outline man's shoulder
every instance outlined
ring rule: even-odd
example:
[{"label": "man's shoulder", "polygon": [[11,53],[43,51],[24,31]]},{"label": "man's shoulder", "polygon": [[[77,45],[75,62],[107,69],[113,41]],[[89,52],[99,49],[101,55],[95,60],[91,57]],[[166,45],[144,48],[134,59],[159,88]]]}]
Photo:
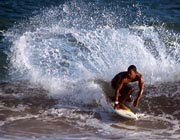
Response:
[{"label": "man's shoulder", "polygon": [[119,73],[117,74],[119,75],[127,75],[127,71],[123,71]]},{"label": "man's shoulder", "polygon": [[141,79],[143,77],[141,73],[138,73],[138,75]]},{"label": "man's shoulder", "polygon": [[127,78],[128,76],[127,71],[122,71],[124,72],[121,72],[117,74],[120,79],[122,80]]},{"label": "man's shoulder", "polygon": [[127,72],[125,71],[121,72],[120,72],[117,74],[115,76],[112,80],[122,81],[123,80],[126,78],[127,78]]},{"label": "man's shoulder", "polygon": [[143,80],[143,75],[140,73],[138,73],[137,78],[138,76],[138,80]]}]

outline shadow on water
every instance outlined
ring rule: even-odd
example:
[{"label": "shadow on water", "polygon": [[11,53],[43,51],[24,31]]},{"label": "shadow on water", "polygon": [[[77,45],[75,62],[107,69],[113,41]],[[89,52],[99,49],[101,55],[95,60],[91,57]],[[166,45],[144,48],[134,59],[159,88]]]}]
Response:
[{"label": "shadow on water", "polygon": [[5,120],[6,120],[6,118],[13,116],[25,115],[29,113],[32,114],[38,114],[41,109],[45,110],[50,108],[56,104],[57,104],[57,101],[49,96],[47,95],[48,91],[45,90],[41,87],[37,85],[32,85],[28,82],[10,82],[12,83],[5,82],[1,82],[0,85],[0,121]]},{"label": "shadow on water", "polygon": [[[96,130],[89,126],[83,127],[78,126],[79,117],[88,116],[101,117],[91,111],[83,111],[77,109],[62,107],[56,107],[59,101],[59,100],[54,98],[49,95],[49,92],[39,85],[34,85],[26,81],[18,81],[14,82],[0,82],[0,123],[1,127],[0,130],[0,138],[22,138],[20,137],[30,138],[35,137],[33,138],[50,137],[50,136],[57,137],[64,137],[62,136],[75,137],[73,136],[80,137],[93,136]],[[86,120],[82,120],[82,122]]]},{"label": "shadow on water", "polygon": [[[0,122],[8,122],[0,128],[0,134],[5,135],[21,137],[27,137],[58,136],[58,137],[71,134],[72,135],[82,136],[82,132],[87,136],[102,136],[98,129],[103,129],[103,126],[104,125],[117,130],[128,131],[153,133],[154,137],[158,137],[162,134],[164,139],[168,135],[170,136],[179,132],[179,128],[177,128],[179,118],[180,114],[178,112],[177,106],[179,106],[179,82],[175,83],[168,83],[152,85],[146,85],[145,91],[143,97],[137,110],[136,109],[137,113],[144,114],[139,116],[139,121],[124,119],[120,117],[113,113],[101,112],[80,108],[73,109],[71,108],[55,108],[59,101],[55,99],[48,96],[48,92],[39,85],[33,85],[28,82],[24,81],[25,82],[10,82],[12,83],[2,82],[0,84]],[[94,82],[99,84],[105,94],[108,94],[108,96],[112,96],[113,91],[110,86],[109,82],[99,79]],[[93,120],[99,120],[103,125],[99,128],[95,126],[89,124],[94,123]],[[32,118],[31,115],[35,115]],[[48,111],[46,115],[46,110]]]}]

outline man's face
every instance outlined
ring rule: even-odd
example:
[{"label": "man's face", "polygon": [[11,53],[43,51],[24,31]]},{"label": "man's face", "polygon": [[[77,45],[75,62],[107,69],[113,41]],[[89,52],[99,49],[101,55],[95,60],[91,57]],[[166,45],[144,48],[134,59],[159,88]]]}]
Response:
[{"label": "man's face", "polygon": [[129,78],[134,79],[136,76],[136,72],[133,70],[129,70],[128,73]]}]

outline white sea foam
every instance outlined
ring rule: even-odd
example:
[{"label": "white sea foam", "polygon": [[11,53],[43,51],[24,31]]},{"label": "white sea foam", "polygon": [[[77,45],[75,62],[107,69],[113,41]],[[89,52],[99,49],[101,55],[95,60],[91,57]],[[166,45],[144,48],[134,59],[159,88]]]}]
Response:
[{"label": "white sea foam", "polygon": [[[100,77],[107,79],[111,79],[117,72],[125,70],[131,64],[135,64],[140,72],[144,75],[145,80],[149,83],[153,83],[159,81],[165,81],[173,80],[180,77],[176,77],[179,71],[179,67],[178,63],[174,57],[178,58],[179,44],[177,41],[166,40],[164,41],[161,35],[167,37],[172,36],[170,32],[164,30],[163,27],[158,27],[143,25],[139,26],[135,25],[136,26],[131,25],[130,28],[117,28],[109,23],[111,18],[113,24],[113,13],[108,13],[106,12],[99,14],[97,18],[93,17],[88,17],[88,13],[84,13],[84,9],[79,6],[86,6],[82,4],[78,6],[72,3],[63,4],[63,7],[57,7],[53,9],[46,10],[41,14],[31,18],[30,21],[33,28],[21,29],[25,31],[19,35],[12,32],[6,35],[15,35],[14,43],[12,49],[11,61],[15,68],[24,73],[25,71],[32,80],[56,89],[62,84],[61,88],[64,86],[62,82],[66,81],[68,82],[72,80],[86,79]],[[108,23],[100,26],[93,22],[99,20],[103,20]],[[80,21],[78,19],[83,17],[88,19],[90,18],[89,24],[84,24],[88,22],[85,19]],[[174,54],[169,54],[174,46]],[[106,14],[105,19],[102,15]]]}]

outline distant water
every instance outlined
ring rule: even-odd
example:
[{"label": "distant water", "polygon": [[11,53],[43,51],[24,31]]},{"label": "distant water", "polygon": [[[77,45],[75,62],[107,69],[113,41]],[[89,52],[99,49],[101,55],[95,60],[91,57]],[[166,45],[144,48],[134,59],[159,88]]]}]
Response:
[{"label": "distant water", "polygon": [[[176,140],[180,138],[180,112],[179,108],[180,104],[180,92],[179,94],[180,83],[180,1],[176,0],[172,1],[165,0],[151,1],[121,1],[117,0],[111,1],[101,0],[103,1],[77,0],[68,1],[50,0],[39,1],[27,0],[0,0],[0,126],[0,139],[64,139],[98,139],[102,140],[107,139],[125,139],[129,140],[138,139],[150,140],[163,139],[169,139]],[[127,120],[113,114],[106,98],[107,94],[114,94],[108,83],[118,71],[125,71],[130,64],[136,65],[139,72],[141,72],[145,80],[145,92],[138,108],[131,109],[139,115],[139,121]],[[134,94],[134,99],[139,87],[135,84],[136,91]]]}]

